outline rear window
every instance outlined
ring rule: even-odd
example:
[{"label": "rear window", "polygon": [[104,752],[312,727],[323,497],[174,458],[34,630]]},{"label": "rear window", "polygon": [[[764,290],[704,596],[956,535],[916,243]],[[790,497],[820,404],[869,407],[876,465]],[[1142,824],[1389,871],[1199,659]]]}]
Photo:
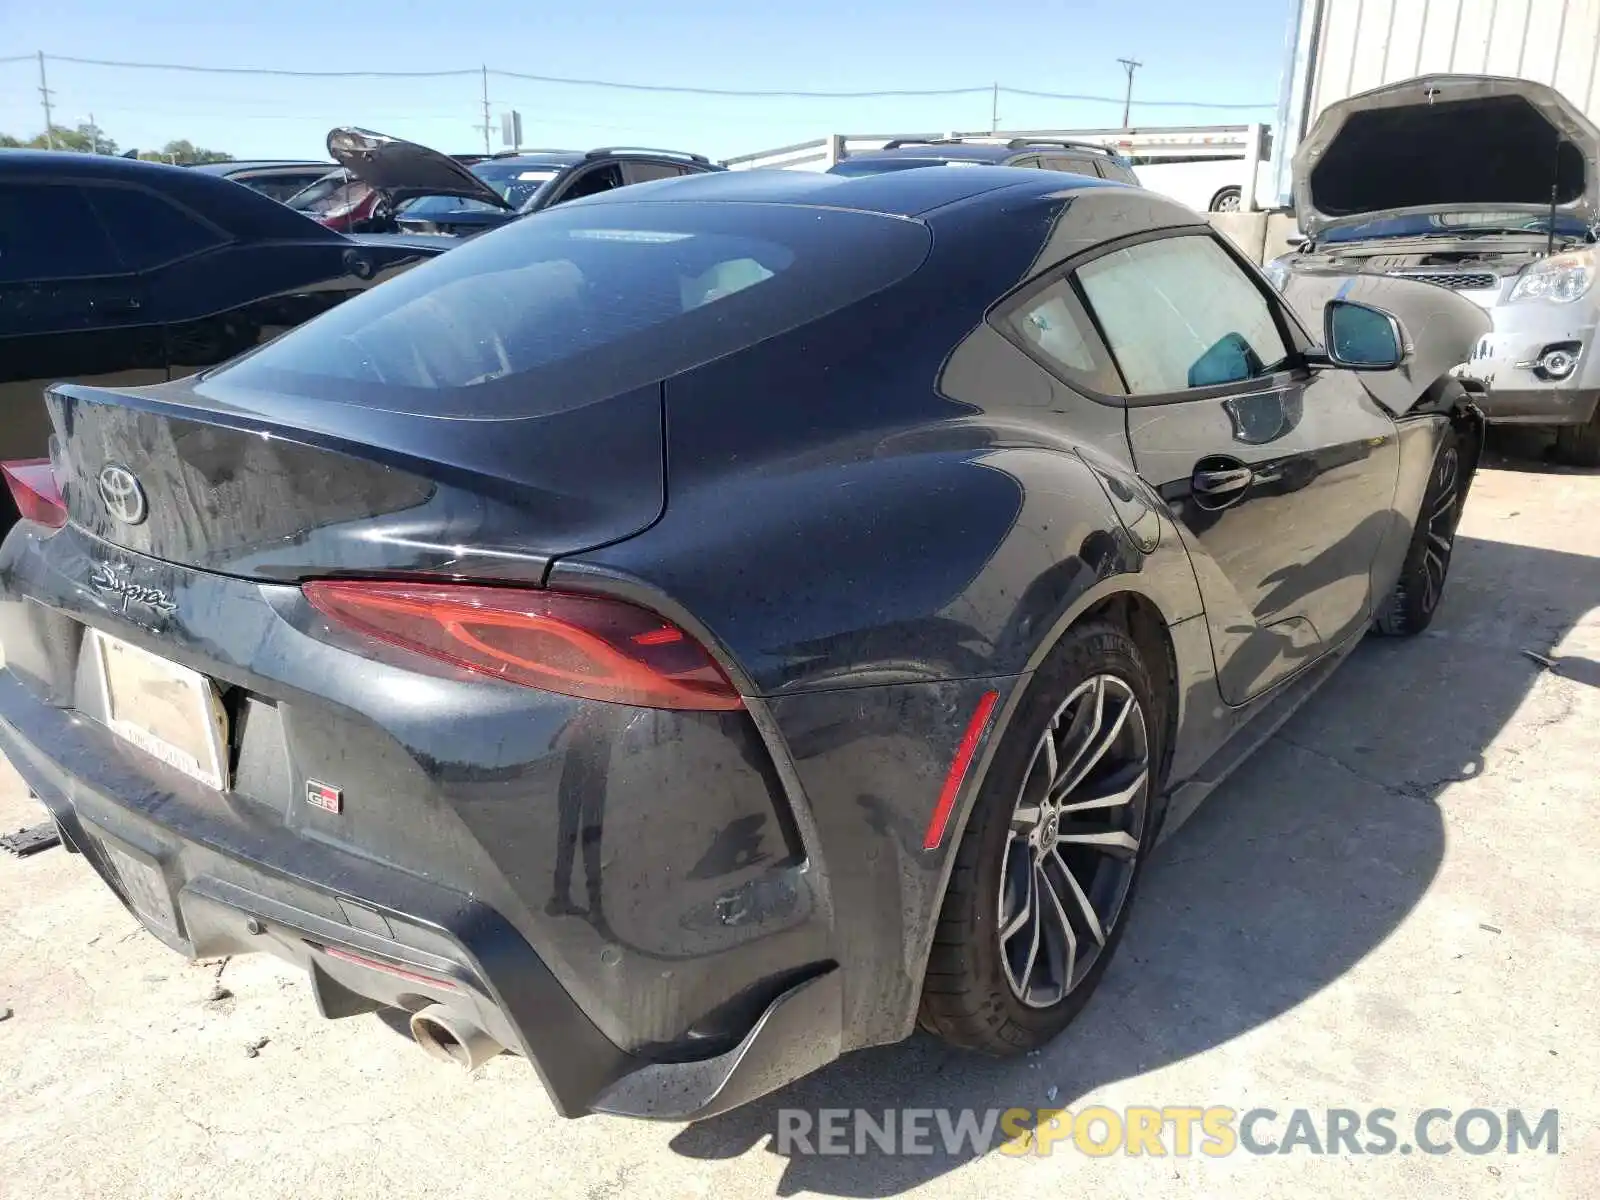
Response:
[{"label": "rear window", "polygon": [[726,203],[619,203],[555,208],[481,236],[333,309],[208,376],[201,390],[215,394],[231,388],[274,391],[390,411],[457,417],[537,416],[572,408],[665,378],[799,326],[887,287],[917,270],[929,250],[930,234],[920,223],[874,214],[793,206]]}]

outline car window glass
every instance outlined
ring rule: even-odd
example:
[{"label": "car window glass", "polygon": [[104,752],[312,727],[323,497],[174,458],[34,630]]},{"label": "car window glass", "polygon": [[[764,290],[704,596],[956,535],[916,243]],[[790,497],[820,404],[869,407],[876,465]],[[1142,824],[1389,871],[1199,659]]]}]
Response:
[{"label": "car window glass", "polygon": [[683,172],[681,168],[672,164],[649,162],[629,162],[625,166],[628,183],[634,184],[667,178],[679,177]]},{"label": "car window glass", "polygon": [[275,200],[285,201],[316,180],[318,176],[311,174],[271,174],[239,180],[257,191]]},{"label": "car window glass", "polygon": [[1071,382],[1077,381],[1102,394],[1120,394],[1123,390],[1115,370],[1069,284],[1063,279],[1028,298],[1008,319],[1010,326],[1027,347]]},{"label": "car window glass", "polygon": [[1098,175],[1093,160],[1082,156],[1058,156],[1045,156],[1042,161],[1045,169],[1083,175],[1093,178]]},{"label": "car window glass", "polygon": [[119,256],[130,269],[143,270],[189,256],[222,243],[225,239],[220,233],[158,195],[141,189],[120,187],[98,187],[86,190],[104,228],[110,233]]},{"label": "car window glass", "polygon": [[623,186],[620,168],[615,163],[604,166],[592,168],[578,177],[563,195],[561,200],[572,200]]},{"label": "car window glass", "polygon": [[[474,239],[338,306],[208,377],[208,386],[294,394],[360,406],[441,416],[534,415],[562,411],[662,379],[760,342],[873,293],[917,269],[931,240],[924,226],[871,214],[769,205],[612,204],[557,206],[533,220],[511,222],[492,238]],[[850,273],[836,269],[842,255],[853,264]]]},{"label": "car window glass", "polygon": [[1112,252],[1087,264],[1078,271],[1079,281],[1132,394],[1147,395],[1246,381],[1280,368],[1287,351],[1267,299],[1239,266],[1209,236],[1193,235],[1143,243]]},{"label": "car window glass", "polygon": [[122,269],[81,188],[63,185],[0,183],[0,282],[76,278],[119,273]]}]

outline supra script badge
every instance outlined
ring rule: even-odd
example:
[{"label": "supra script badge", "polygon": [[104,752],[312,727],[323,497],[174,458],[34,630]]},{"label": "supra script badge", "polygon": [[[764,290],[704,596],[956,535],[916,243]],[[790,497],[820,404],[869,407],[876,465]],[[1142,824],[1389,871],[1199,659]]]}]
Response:
[{"label": "supra script badge", "polygon": [[88,580],[89,586],[99,593],[122,598],[121,611],[126,614],[130,605],[138,605],[166,615],[176,611],[176,605],[165,591],[155,587],[136,583],[112,565],[103,563],[96,566]]}]

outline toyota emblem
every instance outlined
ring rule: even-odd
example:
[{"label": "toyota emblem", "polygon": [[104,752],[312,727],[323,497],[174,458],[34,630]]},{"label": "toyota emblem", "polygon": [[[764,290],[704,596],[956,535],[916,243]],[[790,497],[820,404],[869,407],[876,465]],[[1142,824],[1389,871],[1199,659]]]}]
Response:
[{"label": "toyota emblem", "polygon": [[119,464],[112,463],[103,467],[98,476],[98,492],[107,511],[120,522],[129,525],[136,525],[144,521],[147,515],[147,499],[142,486],[130,470]]}]

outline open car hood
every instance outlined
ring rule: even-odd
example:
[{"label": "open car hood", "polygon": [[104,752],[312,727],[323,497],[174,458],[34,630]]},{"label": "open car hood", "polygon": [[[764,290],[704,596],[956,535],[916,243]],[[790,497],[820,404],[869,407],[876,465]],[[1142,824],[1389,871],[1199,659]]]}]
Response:
[{"label": "open car hood", "polygon": [[1299,226],[1308,235],[1377,218],[1416,214],[1504,212],[1536,216],[1550,213],[1553,192],[1557,213],[1592,225],[1600,216],[1600,130],[1554,88],[1533,81],[1489,76],[1431,74],[1367,91],[1330,105],[1317,119],[1293,157],[1293,188]]},{"label": "open car hood", "polygon": [[331,156],[354,175],[386,194],[393,205],[424,195],[445,195],[481,201],[509,211],[514,211],[500,195],[459,162],[444,154],[426,147],[356,127],[337,127],[328,133],[327,147]]}]

